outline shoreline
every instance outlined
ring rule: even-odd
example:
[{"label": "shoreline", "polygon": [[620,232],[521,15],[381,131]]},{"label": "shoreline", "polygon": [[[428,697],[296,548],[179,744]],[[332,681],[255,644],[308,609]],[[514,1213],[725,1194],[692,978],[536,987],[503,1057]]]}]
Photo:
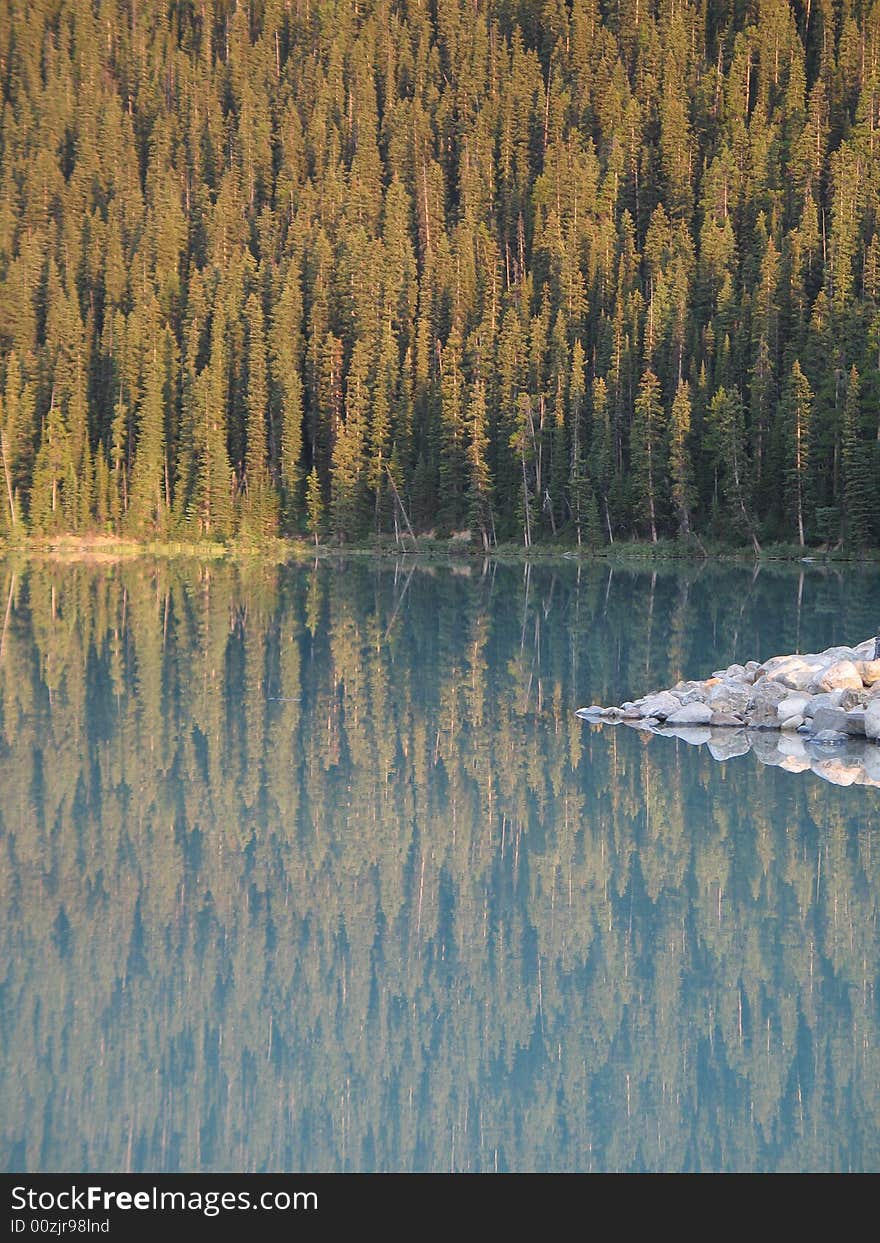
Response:
[{"label": "shoreline", "polygon": [[415,544],[380,541],[339,544],[317,543],[308,538],[277,537],[261,546],[242,541],[137,540],[126,536],[96,534],[65,534],[51,537],[31,535],[11,541],[0,538],[0,559],[17,556],[75,561],[114,562],[144,557],[271,561],[275,564],[345,556],[423,560],[446,559],[471,562],[491,561],[519,563],[565,561],[589,564],[727,563],[760,567],[766,564],[786,564],[820,568],[855,564],[880,567],[880,549],[852,550],[769,545],[756,555],[752,547],[730,548],[711,546],[700,551],[692,542],[660,541],[656,544],[624,540],[595,549],[568,543],[538,543],[528,548],[512,543],[502,543],[486,550],[454,536],[446,540],[427,537]]}]

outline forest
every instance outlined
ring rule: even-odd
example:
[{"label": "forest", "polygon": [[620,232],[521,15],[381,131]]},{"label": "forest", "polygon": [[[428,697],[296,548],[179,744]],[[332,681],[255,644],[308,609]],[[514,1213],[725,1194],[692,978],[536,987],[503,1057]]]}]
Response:
[{"label": "forest", "polygon": [[72,533],[262,544],[281,534],[338,543],[460,534],[479,546],[547,541],[597,547],[628,539],[866,548],[880,543],[880,10],[877,0],[4,0],[0,13],[0,541]]}]

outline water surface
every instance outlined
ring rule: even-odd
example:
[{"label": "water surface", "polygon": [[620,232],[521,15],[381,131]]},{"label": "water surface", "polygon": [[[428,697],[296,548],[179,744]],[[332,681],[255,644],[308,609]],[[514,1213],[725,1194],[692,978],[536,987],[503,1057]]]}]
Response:
[{"label": "water surface", "polygon": [[286,568],[140,561],[118,564],[0,563],[0,1168],[11,1170],[869,1170],[880,1166],[880,1070],[877,997],[880,793],[762,765],[752,754],[717,763],[705,748],[582,723],[573,710],[591,702],[614,703],[739,660],[857,641],[876,630],[880,593],[877,574],[720,566],[651,568],[333,562]]}]

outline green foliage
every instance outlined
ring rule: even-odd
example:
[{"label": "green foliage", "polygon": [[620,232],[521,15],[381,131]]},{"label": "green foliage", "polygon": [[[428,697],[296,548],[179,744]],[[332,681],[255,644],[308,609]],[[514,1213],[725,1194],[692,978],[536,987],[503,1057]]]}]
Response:
[{"label": "green foliage", "polygon": [[[816,510],[839,508],[860,543],[877,539],[877,520],[854,495],[880,492],[880,457],[873,451],[845,468],[843,390],[855,366],[866,412],[880,399],[880,145],[876,140],[878,6],[821,4],[807,22],[786,4],[724,5],[473,4],[282,5],[277,0],[174,6],[173,16],[135,20],[124,0],[39,6],[9,0],[0,23],[3,105],[0,128],[0,372],[6,464],[0,522],[36,530],[83,531],[96,524],[141,535],[267,538],[302,528],[305,474],[314,466],[342,530],[389,534],[398,516],[386,475],[392,459],[400,495],[417,526],[490,530],[531,543],[570,527],[592,491],[605,539],[647,533],[658,540],[687,526],[705,531],[723,510],[776,539],[816,535]],[[740,503],[727,497],[709,409],[719,391],[742,401]],[[655,455],[654,428],[675,423],[671,409],[682,382],[691,386],[694,496],[665,449]],[[796,358],[812,395],[808,461],[794,465],[790,375]],[[636,404],[645,372],[657,376],[663,409]],[[472,481],[473,469],[492,479],[491,525]],[[360,392],[360,423],[340,434],[351,389]],[[487,413],[475,448],[471,396],[479,389]],[[877,438],[864,415],[857,439]]]}]

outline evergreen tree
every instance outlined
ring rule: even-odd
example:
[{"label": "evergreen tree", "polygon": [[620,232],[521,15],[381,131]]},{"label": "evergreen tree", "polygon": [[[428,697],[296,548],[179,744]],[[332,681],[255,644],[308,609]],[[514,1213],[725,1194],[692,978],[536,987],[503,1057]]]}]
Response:
[{"label": "evergreen tree", "polygon": [[669,470],[672,502],[677,518],[680,536],[687,537],[691,531],[691,514],[696,498],[689,441],[691,429],[691,411],[690,390],[686,381],[681,381],[671,407],[669,423]]},{"label": "evergreen tree", "polygon": [[630,449],[633,486],[637,506],[635,518],[637,522],[646,521],[652,542],[657,542],[659,521],[667,477],[667,462],[663,447],[666,430],[666,418],[661,396],[659,380],[650,370],[643,374],[636,399],[630,439]]},{"label": "evergreen tree", "polygon": [[795,518],[798,540],[801,547],[805,546],[806,514],[811,485],[810,460],[812,425],[813,393],[797,359],[793,363],[783,399],[784,419],[782,426],[785,473],[790,506]]},{"label": "evergreen tree", "polygon": [[869,541],[872,512],[875,493],[872,487],[870,445],[861,438],[860,381],[858,372],[853,365],[849,375],[844,406],[842,447],[843,489],[847,528],[847,541],[853,548],[864,548]]}]

